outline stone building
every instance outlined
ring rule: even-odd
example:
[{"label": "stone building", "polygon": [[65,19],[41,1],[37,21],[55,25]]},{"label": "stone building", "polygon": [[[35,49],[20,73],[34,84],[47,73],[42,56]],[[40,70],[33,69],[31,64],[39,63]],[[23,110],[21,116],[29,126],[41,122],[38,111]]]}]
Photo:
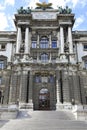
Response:
[{"label": "stone building", "polygon": [[0,34],[0,104],[15,104],[19,103],[19,105],[22,109],[25,105],[26,106],[35,110],[56,110],[59,104],[73,104],[71,105],[78,104],[87,104],[87,46],[87,31],[72,31],[73,26],[75,21],[75,17],[73,13],[69,13],[65,8],[65,12],[61,12],[57,10],[50,8],[45,9],[37,8],[33,10],[26,10],[21,8],[15,16],[14,22],[16,27],[17,31],[1,31]]}]

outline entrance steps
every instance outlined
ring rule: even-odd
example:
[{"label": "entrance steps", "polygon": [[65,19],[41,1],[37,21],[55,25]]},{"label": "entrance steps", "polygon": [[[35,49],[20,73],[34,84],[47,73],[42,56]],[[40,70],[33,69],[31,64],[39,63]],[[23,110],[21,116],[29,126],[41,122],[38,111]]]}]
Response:
[{"label": "entrance steps", "polygon": [[17,119],[13,120],[12,120],[5,125],[0,129],[5,130],[87,130],[87,122],[83,121],[78,121],[74,119],[76,118],[74,118],[72,113],[69,111],[57,110],[59,111],[32,111],[25,109],[27,110],[24,110],[20,109]]}]

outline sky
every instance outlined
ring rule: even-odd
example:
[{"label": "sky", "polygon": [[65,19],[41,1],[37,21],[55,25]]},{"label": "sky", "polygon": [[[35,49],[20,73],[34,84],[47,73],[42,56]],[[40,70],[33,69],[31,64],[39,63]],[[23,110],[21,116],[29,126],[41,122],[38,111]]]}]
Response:
[{"label": "sky", "polygon": [[87,0],[0,0],[0,31],[16,31],[16,29],[14,23],[14,14],[18,13],[17,12],[17,8],[18,9],[22,6],[26,9],[29,5],[29,7],[34,9],[36,6],[36,4],[34,3],[41,2],[39,3],[46,1],[44,2],[51,3],[52,3],[52,7],[55,9],[59,8],[58,7],[58,6],[62,6],[64,8],[66,5],[72,9],[72,13],[76,14],[75,15],[75,23],[73,29],[74,30],[80,30],[87,31]]}]

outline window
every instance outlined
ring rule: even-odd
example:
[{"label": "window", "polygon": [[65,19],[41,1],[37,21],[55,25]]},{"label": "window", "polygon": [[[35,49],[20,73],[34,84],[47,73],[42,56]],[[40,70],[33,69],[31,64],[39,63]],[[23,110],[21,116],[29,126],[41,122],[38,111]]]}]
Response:
[{"label": "window", "polygon": [[87,61],[85,61],[85,67],[87,70]]},{"label": "window", "polygon": [[42,76],[42,83],[45,83],[43,82],[47,83],[48,81],[48,77],[44,76]]},{"label": "window", "polygon": [[36,48],[37,42],[38,41],[32,41],[32,48]]},{"label": "window", "polygon": [[4,61],[2,61],[4,60],[0,61],[0,69],[4,69]]},{"label": "window", "polygon": [[54,83],[54,76],[52,75],[49,76],[49,81],[50,83]]},{"label": "window", "polygon": [[7,57],[6,57],[2,55],[0,55],[0,69],[4,69],[6,67],[7,63]]},{"label": "window", "polygon": [[48,60],[48,54],[44,53],[40,55],[42,56],[40,58],[42,62],[47,62]]},{"label": "window", "polygon": [[52,48],[57,48],[57,42],[58,41],[54,40],[52,42]]},{"label": "window", "polygon": [[83,47],[84,50],[87,51],[87,44],[84,44]]},{"label": "window", "polygon": [[40,48],[48,48],[49,44],[48,38],[46,37],[42,37],[40,41]]},{"label": "window", "polygon": [[35,81],[36,83],[40,83],[41,81],[41,76],[37,75],[35,77]]},{"label": "window", "polygon": [[4,44],[0,44],[0,50],[4,51],[6,49],[6,45]]}]

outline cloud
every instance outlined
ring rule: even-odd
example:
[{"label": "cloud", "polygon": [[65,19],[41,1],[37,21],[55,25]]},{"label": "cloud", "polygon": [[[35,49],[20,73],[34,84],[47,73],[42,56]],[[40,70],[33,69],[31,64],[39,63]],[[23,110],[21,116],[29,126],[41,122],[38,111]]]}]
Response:
[{"label": "cloud", "polygon": [[36,3],[41,1],[39,0],[23,0],[26,4],[27,8],[28,6],[34,9],[36,7]]},{"label": "cloud", "polygon": [[4,7],[1,3],[0,6],[0,11],[3,11],[5,9],[5,5]]},{"label": "cloud", "polygon": [[81,0],[83,1],[79,0],[48,0],[49,3],[50,1],[53,5],[53,8],[57,8],[57,6],[62,6],[63,7],[67,5],[73,8],[74,8],[78,5],[81,5],[79,6],[84,7],[86,5],[87,1],[87,0]]},{"label": "cloud", "polygon": [[83,7],[87,4],[87,0],[82,0],[84,1],[80,1],[80,3],[82,6]]},{"label": "cloud", "polygon": [[15,23],[14,25],[14,21],[13,18],[14,20],[14,15],[8,15],[7,18],[8,24],[11,26],[8,26],[7,30],[11,31],[16,30]]},{"label": "cloud", "polygon": [[77,18],[74,25],[74,29],[77,29],[83,22],[84,24],[85,19],[84,15],[81,15],[81,16]]},{"label": "cloud", "polygon": [[14,6],[15,2],[15,0],[5,0],[5,5],[9,5]]},{"label": "cloud", "polygon": [[58,7],[56,6],[60,6],[64,7],[66,3],[65,0],[48,0],[49,3],[52,3],[52,7],[56,9]]},{"label": "cloud", "polygon": [[1,17],[0,24],[0,29],[1,31],[6,30],[7,26],[8,28],[8,24],[7,17],[4,15],[6,14],[2,12],[1,14],[0,12],[0,19]]}]

